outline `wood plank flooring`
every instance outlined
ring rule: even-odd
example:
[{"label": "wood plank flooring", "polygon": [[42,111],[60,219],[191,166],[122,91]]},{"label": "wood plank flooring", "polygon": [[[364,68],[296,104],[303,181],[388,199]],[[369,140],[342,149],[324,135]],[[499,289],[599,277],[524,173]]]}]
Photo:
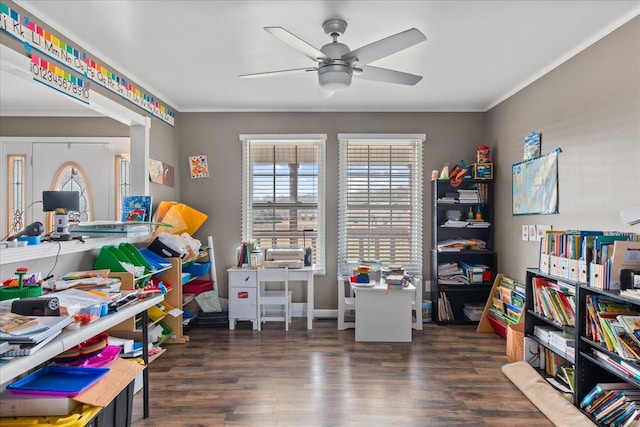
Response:
[{"label": "wood plank flooring", "polygon": [[135,394],[132,426],[256,426],[267,427],[302,426],[307,427],[350,426],[483,426],[502,427],[511,426],[546,427],[553,426],[501,372],[500,368],[505,362],[505,340],[494,334],[476,333],[475,326],[425,324],[424,331],[413,331],[412,343],[355,343],[353,329],[338,332],[335,320],[316,320],[312,331],[306,330],[305,319],[294,319],[288,334],[279,322],[268,323],[261,332],[253,331],[250,323],[241,322],[235,330],[198,328],[188,331],[190,343],[166,346],[168,350],[150,365],[150,417],[142,418],[142,393]]}]

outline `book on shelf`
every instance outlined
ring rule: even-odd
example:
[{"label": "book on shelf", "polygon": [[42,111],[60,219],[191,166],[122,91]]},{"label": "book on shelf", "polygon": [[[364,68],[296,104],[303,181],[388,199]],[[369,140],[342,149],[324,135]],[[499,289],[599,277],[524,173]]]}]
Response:
[{"label": "book on shelf", "polygon": [[32,316],[38,319],[38,323],[15,333],[0,333],[0,341],[6,341],[10,343],[15,343],[36,344],[47,338],[51,335],[62,330],[63,328],[71,323],[73,319],[69,316]]},{"label": "book on shelf", "polygon": [[152,196],[148,195],[132,195],[122,197],[122,204],[121,221],[137,221],[139,222],[144,221],[148,222],[151,221],[152,215]]},{"label": "book on shelf", "polygon": [[28,356],[33,354],[48,344],[56,337],[61,334],[62,330],[61,329],[52,333],[48,336],[42,340],[37,343],[26,343],[10,344],[10,349],[1,356],[6,357]]},{"label": "book on shelf", "polygon": [[6,341],[0,341],[0,356],[1,356],[5,353],[11,349],[11,345]]},{"label": "book on shelf", "polygon": [[640,375],[631,370],[626,367],[621,363],[621,359],[614,357],[595,349],[592,349],[592,353],[603,363],[611,367],[615,370],[622,374],[630,377],[637,381],[640,381]]},{"label": "book on shelf", "polygon": [[552,377],[546,377],[545,380],[555,388],[560,391],[564,393],[573,393],[573,392],[569,385],[562,382],[557,379],[558,378]]},{"label": "book on shelf", "polygon": [[445,292],[440,292],[440,296],[438,299],[438,316],[440,321],[451,321],[455,320],[454,316],[452,311],[450,302]]},{"label": "book on shelf", "polygon": [[613,390],[625,390],[636,389],[635,385],[625,382],[610,382],[608,383],[598,383],[585,395],[580,403],[580,408],[585,408],[592,404],[598,397],[602,396],[605,392]]},{"label": "book on shelf", "polygon": [[20,331],[38,324],[38,319],[34,317],[18,314],[10,312],[0,314],[0,332],[9,333],[14,333]]}]

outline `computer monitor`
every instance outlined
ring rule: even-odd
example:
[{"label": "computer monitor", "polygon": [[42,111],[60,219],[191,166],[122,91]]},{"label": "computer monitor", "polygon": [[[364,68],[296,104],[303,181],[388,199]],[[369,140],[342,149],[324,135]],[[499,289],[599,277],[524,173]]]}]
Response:
[{"label": "computer monitor", "polygon": [[79,212],[79,191],[43,191],[43,211],[48,212],[55,212],[54,219],[54,228],[50,239],[57,240],[71,240],[71,236],[69,232],[69,220],[68,211]]},{"label": "computer monitor", "polygon": [[70,211],[79,212],[79,191],[43,191],[43,211],[48,212],[63,210],[67,213]]}]

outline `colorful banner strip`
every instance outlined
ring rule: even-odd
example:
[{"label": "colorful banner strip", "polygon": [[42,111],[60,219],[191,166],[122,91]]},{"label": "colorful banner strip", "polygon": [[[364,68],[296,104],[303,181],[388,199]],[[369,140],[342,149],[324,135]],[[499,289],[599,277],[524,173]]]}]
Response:
[{"label": "colorful banner strip", "polygon": [[155,100],[154,98],[128,83],[121,77],[114,73],[109,71],[103,66],[88,58],[86,53],[81,53],[76,48],[57,37],[26,17],[20,18],[20,13],[0,2],[0,29],[10,35],[24,43],[27,53],[31,53],[31,49],[35,49],[63,65],[108,89],[172,126],[174,126],[175,113]]},{"label": "colorful banner strip", "polygon": [[90,103],[90,93],[89,86],[86,82],[51,62],[37,56],[32,52],[30,68],[35,80],[69,96],[86,103]]},{"label": "colorful banner strip", "polygon": [[158,102],[152,97],[145,93],[123,78],[112,72],[104,66],[87,57],[85,60],[88,78],[109,90],[117,94],[164,121],[172,126],[174,125],[174,112]]}]

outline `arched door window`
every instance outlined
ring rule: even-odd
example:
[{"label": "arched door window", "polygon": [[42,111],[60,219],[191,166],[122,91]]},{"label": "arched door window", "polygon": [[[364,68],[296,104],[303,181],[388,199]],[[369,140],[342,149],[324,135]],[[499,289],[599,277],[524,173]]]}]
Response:
[{"label": "arched door window", "polygon": [[[91,187],[88,177],[82,168],[74,162],[66,162],[57,171],[53,181],[52,190],[65,191],[78,191],[80,196],[79,204],[80,212],[69,212],[69,223],[85,222],[93,220],[93,199]],[[53,213],[47,214],[47,222],[49,231],[53,228]]]}]

